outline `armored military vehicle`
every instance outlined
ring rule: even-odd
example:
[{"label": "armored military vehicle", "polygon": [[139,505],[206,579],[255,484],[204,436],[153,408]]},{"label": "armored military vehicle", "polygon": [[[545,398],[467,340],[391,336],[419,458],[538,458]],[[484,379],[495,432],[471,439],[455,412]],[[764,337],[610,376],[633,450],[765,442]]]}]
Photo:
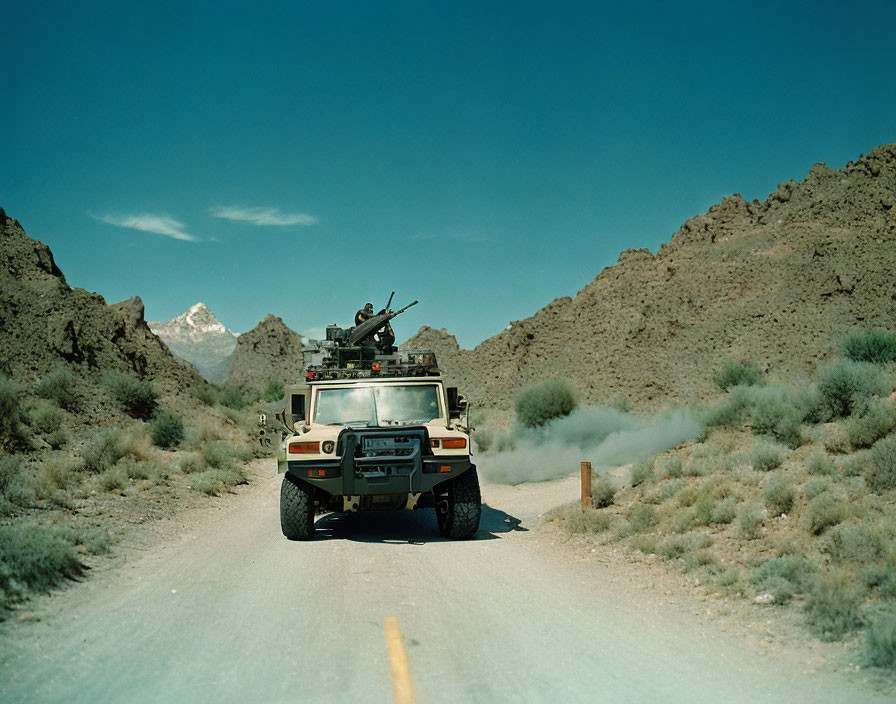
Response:
[{"label": "armored military vehicle", "polygon": [[328,325],[325,340],[311,342],[305,349],[306,380],[286,388],[285,410],[276,416],[287,430],[278,448],[278,471],[283,474],[280,502],[281,528],[286,537],[297,541],[313,538],[315,512],[434,509],[440,533],[447,538],[464,539],[476,535],[481,515],[480,490],[475,466],[471,462],[470,430],[466,403],[454,387],[446,387],[432,350],[396,350],[390,320],[418,301],[394,313],[388,306],[376,315],[357,315],[358,325],[347,329]]}]

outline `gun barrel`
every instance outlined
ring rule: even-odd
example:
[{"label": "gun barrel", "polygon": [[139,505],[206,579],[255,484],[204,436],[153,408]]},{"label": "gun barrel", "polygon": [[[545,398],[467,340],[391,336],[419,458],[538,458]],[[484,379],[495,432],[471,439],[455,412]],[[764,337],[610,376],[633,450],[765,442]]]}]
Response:
[{"label": "gun barrel", "polygon": [[414,300],[413,302],[404,307],[398,311],[397,311],[392,314],[390,314],[394,316],[402,313],[419,302],[418,300]]}]

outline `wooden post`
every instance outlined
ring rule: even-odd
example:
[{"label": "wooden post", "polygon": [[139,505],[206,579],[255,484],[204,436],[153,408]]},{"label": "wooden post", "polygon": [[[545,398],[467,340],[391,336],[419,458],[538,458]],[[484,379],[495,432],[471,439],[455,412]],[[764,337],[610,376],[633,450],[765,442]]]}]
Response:
[{"label": "wooden post", "polygon": [[581,463],[581,503],[583,508],[593,506],[591,482],[592,482],[592,467],[591,462],[583,461]]}]

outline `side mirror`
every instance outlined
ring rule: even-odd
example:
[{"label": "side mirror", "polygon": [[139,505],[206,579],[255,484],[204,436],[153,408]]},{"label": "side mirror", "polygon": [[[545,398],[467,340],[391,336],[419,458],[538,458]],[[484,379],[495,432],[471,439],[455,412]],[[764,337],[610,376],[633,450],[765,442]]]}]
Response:
[{"label": "side mirror", "polygon": [[457,387],[447,387],[446,391],[448,407],[448,414],[449,420],[454,419],[459,419],[467,403],[463,396],[459,396]]}]

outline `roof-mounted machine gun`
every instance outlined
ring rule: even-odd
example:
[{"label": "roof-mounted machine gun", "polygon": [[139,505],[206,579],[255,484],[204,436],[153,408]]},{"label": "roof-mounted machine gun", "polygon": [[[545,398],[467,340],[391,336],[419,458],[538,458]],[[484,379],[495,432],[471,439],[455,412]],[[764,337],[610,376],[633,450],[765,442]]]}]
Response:
[{"label": "roof-mounted machine gun", "polygon": [[375,316],[354,327],[349,329],[346,342],[350,346],[373,344],[381,354],[390,354],[394,351],[393,347],[395,339],[394,333],[390,324],[391,319],[404,312],[411,307],[417,304],[418,299],[399,310],[394,312],[389,309],[394,291],[385,309]]},{"label": "roof-mounted machine gun", "polygon": [[401,352],[394,346],[395,336],[390,321],[418,303],[417,299],[395,312],[390,309],[393,293],[386,307],[374,316],[371,303],[358,311],[355,319],[356,325],[346,329],[333,325],[327,327],[325,340],[313,341],[305,350],[306,379],[351,378],[374,375],[403,376],[425,375],[438,372],[434,352],[427,350],[408,350]]}]

